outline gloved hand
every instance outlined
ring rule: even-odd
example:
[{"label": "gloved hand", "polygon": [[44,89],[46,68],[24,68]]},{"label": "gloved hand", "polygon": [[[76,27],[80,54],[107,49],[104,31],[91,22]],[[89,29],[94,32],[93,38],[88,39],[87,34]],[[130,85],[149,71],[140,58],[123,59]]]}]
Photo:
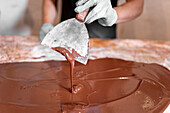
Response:
[{"label": "gloved hand", "polygon": [[52,30],[54,27],[54,25],[50,23],[45,23],[41,26],[39,34],[39,40],[42,41],[48,32]]},{"label": "gloved hand", "polygon": [[115,9],[113,9],[111,4],[110,0],[79,0],[76,4],[77,8],[76,6],[75,11],[77,13],[79,13],[89,8],[94,6],[94,7],[88,14],[85,20],[85,23],[89,23],[88,24],[96,20],[98,20],[99,24],[101,24],[103,26],[111,26],[116,23],[118,17]]}]

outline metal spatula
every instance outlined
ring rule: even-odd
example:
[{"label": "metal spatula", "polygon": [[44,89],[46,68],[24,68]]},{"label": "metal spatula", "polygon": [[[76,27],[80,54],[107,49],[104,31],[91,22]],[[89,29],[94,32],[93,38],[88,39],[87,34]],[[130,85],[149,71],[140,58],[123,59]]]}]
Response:
[{"label": "metal spatula", "polygon": [[89,43],[89,37],[88,32],[84,23],[83,23],[87,14],[89,9],[85,11],[76,15],[76,18],[69,19],[65,21],[64,21],[57,25],[46,35],[41,44],[51,48],[56,47],[62,47],[68,50],[69,50],[70,54],[72,51],[73,48],[80,56],[76,57],[75,60],[86,65],[87,61],[88,61]]}]

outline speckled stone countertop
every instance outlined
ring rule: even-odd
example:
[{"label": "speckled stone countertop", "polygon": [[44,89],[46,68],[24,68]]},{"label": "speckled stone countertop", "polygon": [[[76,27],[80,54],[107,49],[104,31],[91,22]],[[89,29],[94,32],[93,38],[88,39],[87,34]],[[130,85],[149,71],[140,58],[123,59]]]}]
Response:
[{"label": "speckled stone countertop", "polygon": [[[162,41],[158,41],[138,40],[133,40],[127,39],[119,40],[121,39],[111,40],[90,39],[90,51],[89,58],[92,59],[107,57],[124,59],[125,60],[129,60],[138,62],[153,63],[157,63],[162,65],[170,69],[170,41],[165,41],[167,42]],[[44,61],[45,59],[38,57],[40,58],[35,58],[31,53],[32,49],[36,46],[41,44],[40,43],[38,39],[38,37],[34,36],[23,37],[19,36],[0,36],[0,63],[14,62],[33,61]]]}]

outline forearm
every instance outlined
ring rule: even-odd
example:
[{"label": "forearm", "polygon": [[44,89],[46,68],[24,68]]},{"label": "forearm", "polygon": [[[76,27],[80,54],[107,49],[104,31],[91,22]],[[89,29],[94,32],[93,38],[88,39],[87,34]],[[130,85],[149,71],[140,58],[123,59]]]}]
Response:
[{"label": "forearm", "polygon": [[124,4],[120,6],[116,7],[113,8],[116,10],[118,16],[118,20],[117,20],[116,24],[124,22],[129,21],[137,17],[142,13],[143,9],[144,0],[125,0],[128,1]]},{"label": "forearm", "polygon": [[55,4],[55,0],[44,0],[43,3],[43,23],[50,23],[54,24],[54,23],[56,16],[56,12],[57,14]]}]

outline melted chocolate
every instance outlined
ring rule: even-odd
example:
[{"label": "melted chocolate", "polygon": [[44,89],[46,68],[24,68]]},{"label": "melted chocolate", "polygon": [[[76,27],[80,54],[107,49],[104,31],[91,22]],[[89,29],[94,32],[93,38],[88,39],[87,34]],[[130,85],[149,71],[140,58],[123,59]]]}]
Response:
[{"label": "melted chocolate", "polygon": [[70,53],[67,49],[60,47],[54,47],[56,48],[51,48],[54,50],[59,52],[63,55],[64,55],[67,60],[70,64],[70,76],[71,88],[71,92],[73,93],[76,91],[73,91],[77,89],[73,88],[73,74],[75,62],[75,57],[79,56],[78,55],[78,53],[73,49],[72,48],[72,53]]},{"label": "melted chocolate", "polygon": [[56,48],[51,48],[54,50],[59,52],[63,55],[64,55],[67,60],[70,64],[70,77],[71,87],[71,91],[72,93],[76,93],[79,89],[79,87],[75,86],[73,88],[73,74],[75,62],[75,58],[79,56],[81,56],[73,49],[72,48],[72,52],[70,52],[66,49],[61,47],[54,47]]},{"label": "melted chocolate", "polygon": [[148,64],[132,62],[117,59],[105,58],[103,59],[93,60],[89,60],[87,65],[84,65],[77,62],[75,63],[74,74],[74,83],[73,88],[76,94],[70,93],[70,64],[66,61],[57,61],[36,62],[14,63],[0,64],[0,112],[3,113],[48,113],[140,113],[153,112],[158,113],[163,111],[167,106],[169,102],[170,96],[170,71],[163,67],[159,65],[155,64]]}]

